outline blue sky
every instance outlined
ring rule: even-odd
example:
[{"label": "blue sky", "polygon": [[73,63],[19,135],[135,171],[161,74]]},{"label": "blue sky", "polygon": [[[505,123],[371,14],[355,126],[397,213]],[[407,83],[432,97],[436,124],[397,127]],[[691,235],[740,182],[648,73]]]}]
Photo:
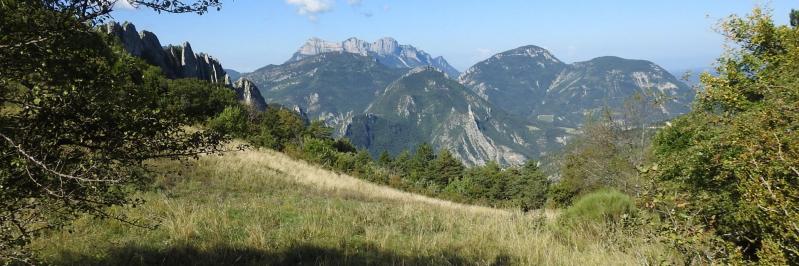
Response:
[{"label": "blue sky", "polygon": [[156,33],[163,45],[189,41],[196,52],[206,52],[220,59],[224,67],[243,71],[250,71],[269,64],[281,64],[310,37],[339,41],[352,37],[372,41],[385,36],[393,37],[401,43],[413,45],[435,56],[442,55],[460,71],[496,53],[528,44],[543,46],[565,62],[585,61],[598,56],[613,55],[628,58],[651,60],[672,71],[709,66],[722,51],[723,38],[713,29],[719,20],[731,14],[745,14],[756,5],[772,8],[776,21],[785,25],[790,8],[799,8],[799,1],[705,0],[680,0],[658,1],[624,0],[590,1],[474,0],[227,0],[221,11],[213,11],[201,16],[193,14],[158,14],[145,10],[134,10],[120,7],[113,15],[116,21],[132,21],[139,30],[148,30]]}]

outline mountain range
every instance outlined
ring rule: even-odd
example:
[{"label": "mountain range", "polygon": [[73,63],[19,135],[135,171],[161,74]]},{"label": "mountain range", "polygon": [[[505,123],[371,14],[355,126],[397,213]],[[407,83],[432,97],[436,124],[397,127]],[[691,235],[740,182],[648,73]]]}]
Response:
[{"label": "mountain range", "polygon": [[472,66],[459,77],[460,82],[475,91],[492,104],[505,109],[512,114],[531,120],[550,122],[558,126],[575,128],[581,125],[587,113],[594,112],[606,107],[618,112],[620,107],[632,104],[630,101],[636,94],[648,100],[660,100],[655,109],[651,110],[648,119],[654,121],[667,119],[675,115],[687,112],[694,93],[691,88],[676,78],[663,68],[649,61],[625,59],[612,56],[605,56],[571,64],[565,64],[545,49],[531,45],[517,48],[497,54]]},{"label": "mountain range", "polygon": [[118,36],[126,50],[161,68],[171,78],[196,78],[213,82],[223,82],[236,91],[243,103],[262,109],[269,103],[288,107],[313,120],[322,120],[334,129],[334,136],[349,138],[356,146],[367,149],[374,155],[386,150],[394,155],[424,142],[432,144],[436,149],[447,149],[466,164],[477,165],[492,161],[508,164],[518,164],[558,152],[576,134],[586,117],[601,110],[607,110],[624,120],[624,110],[633,105],[647,105],[646,114],[636,113],[651,122],[663,121],[688,111],[694,93],[692,89],[652,62],[608,56],[598,57],[584,62],[564,63],[544,48],[528,45],[496,54],[474,65],[461,74],[441,57],[434,57],[411,45],[402,45],[390,37],[371,42],[351,38],[339,43],[310,38],[283,64],[265,66],[247,74],[223,68],[217,60],[207,54],[194,54],[189,44],[161,47],[155,35],[145,31],[138,33],[131,24],[115,24],[107,26],[107,32]]},{"label": "mountain range", "polygon": [[405,45],[399,44],[394,38],[386,37],[370,43],[356,38],[350,38],[342,42],[331,42],[316,38],[311,38],[290,58],[288,62],[299,61],[310,56],[326,53],[336,52],[343,53],[349,53],[372,57],[382,64],[394,68],[412,68],[422,66],[431,66],[445,73],[452,78],[456,78],[460,75],[459,71],[450,65],[443,57],[439,56],[434,58],[429,54],[410,45]]}]

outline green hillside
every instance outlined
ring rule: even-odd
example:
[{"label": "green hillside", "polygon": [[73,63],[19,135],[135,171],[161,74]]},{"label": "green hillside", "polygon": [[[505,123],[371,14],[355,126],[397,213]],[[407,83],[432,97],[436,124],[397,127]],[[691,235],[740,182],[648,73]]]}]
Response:
[{"label": "green hillside", "polygon": [[151,189],[138,195],[147,203],[132,209],[114,209],[113,213],[127,215],[130,219],[157,226],[153,229],[134,227],[117,221],[83,217],[66,229],[36,240],[32,245],[38,257],[49,263],[67,265],[217,265],[221,264],[262,265],[288,264],[325,265],[355,264],[360,265],[412,265],[421,264],[444,265],[494,265],[517,264],[540,265],[576,265],[641,264],[671,257],[662,247],[648,244],[621,231],[595,233],[559,230],[552,220],[553,212],[531,214],[458,204],[399,191],[321,169],[270,150],[229,153],[223,156],[209,156],[187,163],[161,162],[149,163],[158,169]]}]

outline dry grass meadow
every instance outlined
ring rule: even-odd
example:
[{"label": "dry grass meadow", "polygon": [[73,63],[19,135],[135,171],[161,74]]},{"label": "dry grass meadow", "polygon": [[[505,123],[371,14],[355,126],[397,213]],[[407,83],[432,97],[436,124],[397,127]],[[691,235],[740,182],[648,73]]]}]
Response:
[{"label": "dry grass meadow", "polygon": [[351,265],[636,265],[674,262],[676,255],[629,233],[610,230],[569,230],[558,227],[552,213],[545,215],[459,204],[404,192],[328,171],[270,150],[250,150],[230,153],[223,156],[207,156],[192,162],[153,162],[158,172],[149,191],[138,195],[147,202],[135,208],[119,208],[111,210],[143,224],[154,225],[151,229],[130,226],[117,221],[83,217],[71,226],[36,239],[32,245],[39,259],[48,264],[75,265]]}]

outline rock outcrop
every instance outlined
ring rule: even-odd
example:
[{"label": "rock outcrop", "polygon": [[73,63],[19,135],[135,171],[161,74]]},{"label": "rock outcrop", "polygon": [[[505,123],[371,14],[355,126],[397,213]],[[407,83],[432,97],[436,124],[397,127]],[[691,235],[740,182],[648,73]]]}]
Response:
[{"label": "rock outcrop", "polygon": [[143,59],[150,64],[160,67],[162,71],[170,79],[187,78],[194,78],[214,83],[221,83],[236,92],[239,101],[257,110],[262,111],[266,109],[267,105],[258,88],[251,81],[244,79],[239,79],[235,82],[228,76],[219,61],[205,53],[195,53],[189,43],[185,42],[181,45],[171,45],[163,47],[155,34],[148,31],[138,32],[133,24],[126,22],[122,24],[112,22],[105,25],[105,31],[109,34],[118,37],[124,48],[130,54]]},{"label": "rock outcrop", "polygon": [[178,46],[171,45],[166,47],[162,46],[156,35],[151,32],[147,31],[138,32],[133,24],[126,22],[121,24],[113,22],[106,25],[106,32],[119,38],[126,51],[135,56],[142,58],[149,63],[160,67],[166,76],[170,78],[195,78],[208,81],[214,83],[220,83],[224,82],[225,72],[218,60],[204,53],[196,54],[192,49],[190,44],[186,42]]},{"label": "rock outcrop", "polygon": [[241,78],[232,84],[232,86],[236,93],[238,99],[244,104],[253,108],[257,110],[262,111],[266,109],[267,105],[259,90],[257,86],[249,80]]}]

